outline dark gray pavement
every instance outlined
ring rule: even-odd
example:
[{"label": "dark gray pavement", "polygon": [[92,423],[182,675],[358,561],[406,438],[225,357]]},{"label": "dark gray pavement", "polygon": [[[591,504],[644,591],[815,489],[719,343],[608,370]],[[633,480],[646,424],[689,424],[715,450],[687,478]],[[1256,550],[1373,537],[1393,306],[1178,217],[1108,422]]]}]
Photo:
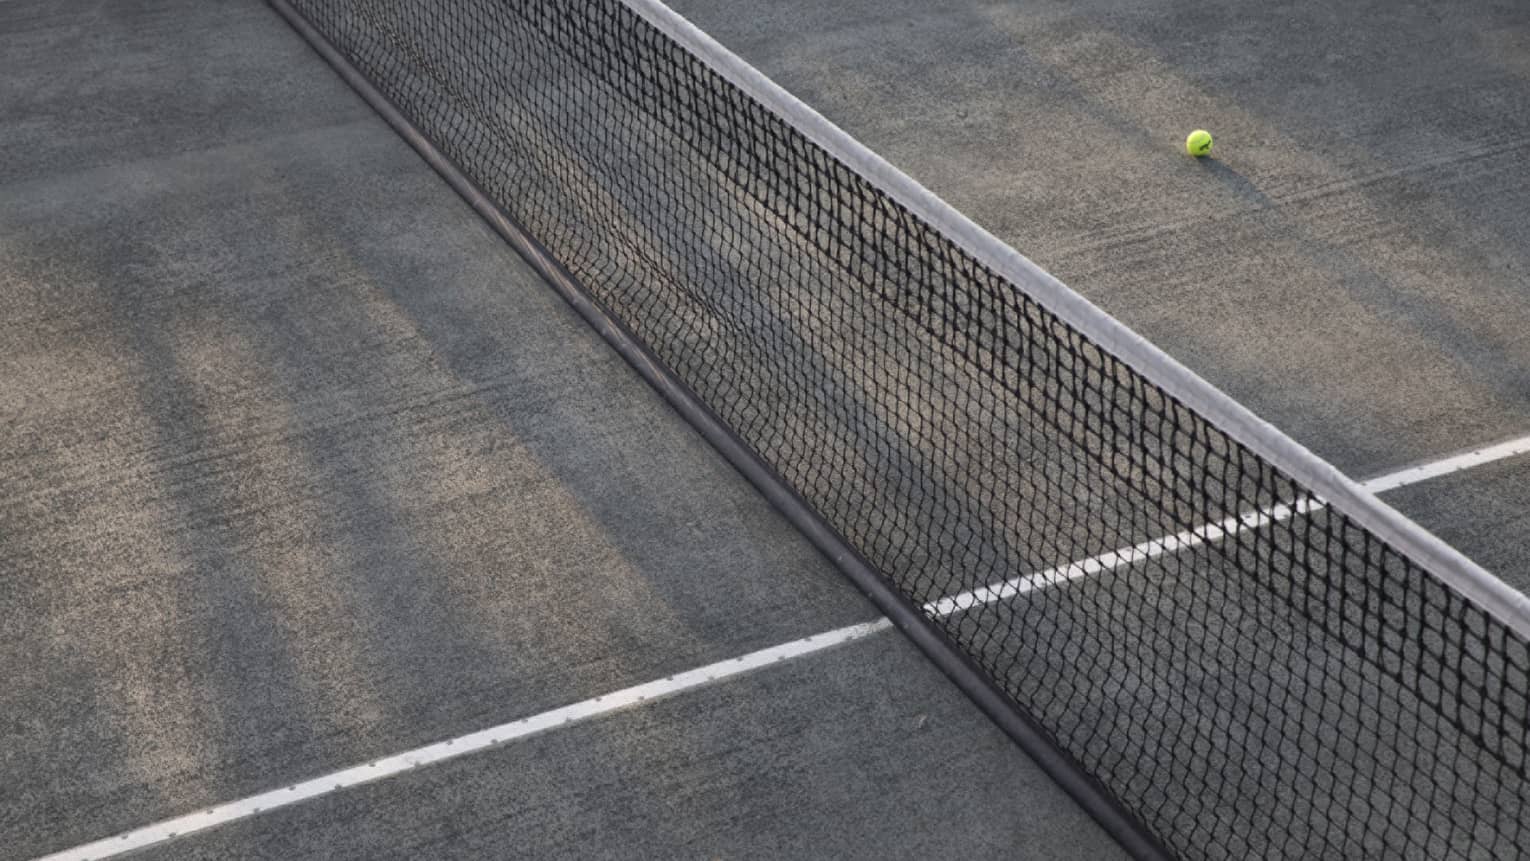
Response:
[{"label": "dark gray pavement", "polygon": [[[667,408],[260,1],[0,2],[0,662],[0,858],[24,858],[872,616],[870,606]],[[1530,6],[1517,3],[1061,3],[770,2],[685,0],[676,7],[794,92],[1060,277],[1347,471],[1364,476],[1530,430]],[[1113,857],[1111,843],[896,635],[884,635],[740,680],[186,839],[156,857],[378,857],[550,855],[893,855]],[[1387,499],[1519,586],[1530,585],[1530,501],[1523,458],[1398,491]],[[1218,135],[1215,162],[1189,161],[1179,142],[1198,125]]]},{"label": "dark gray pavement", "polygon": [[356,858],[598,857],[629,858],[975,858],[1121,857],[1040,773],[1018,760],[1012,742],[960,697],[929,696],[947,684],[920,653],[902,638],[890,634],[603,719],[250,820],[172,846],[166,859],[335,857]]}]

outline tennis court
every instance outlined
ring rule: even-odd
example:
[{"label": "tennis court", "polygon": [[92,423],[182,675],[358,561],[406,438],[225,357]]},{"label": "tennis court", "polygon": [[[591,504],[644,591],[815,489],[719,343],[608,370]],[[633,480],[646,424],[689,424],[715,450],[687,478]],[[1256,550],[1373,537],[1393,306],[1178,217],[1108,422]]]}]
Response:
[{"label": "tennis court", "polygon": [[[0,298],[3,304],[0,566],[6,743],[0,856],[100,857],[131,850],[148,857],[895,856],[1120,857],[1119,845],[675,409],[268,5],[256,2],[34,3],[0,2]],[[675,10],[975,221],[1516,589],[1530,588],[1530,382],[1528,14],[1499,3],[1332,9],[1329,5],[1029,4],[778,3],[761,10],[698,1]],[[934,459],[921,426],[850,365],[902,368],[934,399],[957,378],[949,364],[897,365],[918,327],[845,354],[805,353],[823,404],[853,403],[889,447],[800,492],[831,519],[985,488],[981,463]],[[686,268],[740,279],[774,212],[704,183],[710,213],[731,205],[740,215],[700,245],[658,238],[614,268],[657,283]],[[1122,631],[1145,620],[1126,605],[1138,581],[1221,542],[1125,517],[1117,533],[1142,554],[1098,562],[1128,590],[1101,619]],[[917,597],[970,645],[1019,594],[1079,594],[1105,580],[1051,574],[998,596],[927,583]],[[1085,565],[1084,555],[1032,559],[994,528],[951,531],[999,581]],[[748,309],[761,340],[742,366],[767,368],[780,343],[821,344],[834,323],[760,302]],[[606,189],[544,210],[622,213],[621,236],[685,221],[681,205],[644,213],[645,198],[575,176],[570,187]],[[882,569],[946,570],[929,557],[864,540],[855,548]],[[764,374],[745,380],[738,427],[785,404]],[[1002,526],[1005,494],[923,509]],[[1194,841],[1222,823],[1214,807],[1170,814],[1166,833]],[[675,367],[724,336],[671,309],[636,322],[694,321]],[[1058,502],[1049,541],[1078,548],[1093,535]],[[1183,156],[1183,130],[1203,124],[1218,134],[1214,161]],[[1015,613],[1025,637],[1067,631],[1064,616]],[[1269,829],[1242,854],[1292,854],[1299,846]],[[825,252],[806,239],[760,259],[800,261]],[[1307,516],[1227,531],[1251,543]],[[824,422],[780,450],[827,448]],[[876,508],[832,495],[861,485],[881,494]],[[1512,834],[1458,849],[1465,857],[1505,850]],[[1046,663],[1048,690],[1088,672]],[[705,367],[686,381],[693,390],[726,389]],[[1051,442],[1015,454],[1023,465],[1053,458]],[[1100,478],[1091,504],[1123,509]],[[919,482],[878,481],[889,463]],[[1514,830],[1489,809],[1480,831]],[[1272,490],[1260,505],[1303,504]],[[686,157],[657,136],[672,168]]]}]

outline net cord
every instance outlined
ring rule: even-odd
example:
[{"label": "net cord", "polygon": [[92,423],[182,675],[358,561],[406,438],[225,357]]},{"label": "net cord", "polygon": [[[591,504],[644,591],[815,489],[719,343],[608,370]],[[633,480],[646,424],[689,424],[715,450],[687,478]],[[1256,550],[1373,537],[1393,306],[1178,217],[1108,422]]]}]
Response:
[{"label": "net cord", "polygon": [[[1030,297],[1153,383],[1317,495],[1522,637],[1530,638],[1530,601],[1412,522],[983,230],[655,0],[620,0],[656,28],[759,103],[796,126],[801,133]],[[1160,842],[1067,755],[1053,748],[1043,732],[925,617],[831,528],[618,321],[611,319],[587,291],[426,138],[285,0],[269,0],[294,28],[508,241],[614,346],[622,356],[810,538],[1001,727],[1137,858],[1168,857]]]}]

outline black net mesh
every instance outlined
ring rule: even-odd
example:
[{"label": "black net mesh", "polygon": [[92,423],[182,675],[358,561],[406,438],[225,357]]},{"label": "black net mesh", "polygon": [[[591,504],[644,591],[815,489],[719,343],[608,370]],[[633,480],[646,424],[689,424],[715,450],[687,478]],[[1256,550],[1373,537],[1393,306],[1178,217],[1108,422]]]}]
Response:
[{"label": "black net mesh", "polygon": [[1173,853],[1187,857],[1502,857],[1530,853],[1526,771],[1530,653],[1524,640],[1067,325],[616,0],[295,0],[312,24],[448,157],[536,240],[858,551],[947,632],[1082,770],[1095,777]]}]

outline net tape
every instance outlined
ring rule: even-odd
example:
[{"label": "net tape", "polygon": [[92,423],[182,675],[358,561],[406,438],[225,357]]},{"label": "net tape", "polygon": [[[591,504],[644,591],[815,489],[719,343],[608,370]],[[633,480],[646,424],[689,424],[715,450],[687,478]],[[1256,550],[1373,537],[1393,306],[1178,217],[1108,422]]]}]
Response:
[{"label": "net tape", "polygon": [[1097,780],[1171,852],[1184,857],[1495,857],[1530,852],[1527,828],[1530,662],[1520,600],[1005,249],[653,1],[292,0],[323,37],[651,352],[880,573],[947,633],[1079,768]]}]

